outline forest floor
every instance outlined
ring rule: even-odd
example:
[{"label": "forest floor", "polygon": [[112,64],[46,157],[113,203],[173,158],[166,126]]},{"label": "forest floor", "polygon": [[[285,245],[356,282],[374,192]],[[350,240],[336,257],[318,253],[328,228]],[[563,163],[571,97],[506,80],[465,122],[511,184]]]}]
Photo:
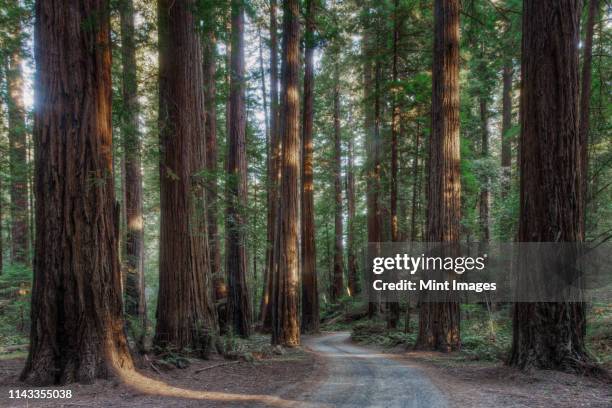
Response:
[{"label": "forest floor", "polygon": [[419,370],[430,379],[448,400],[452,401],[451,406],[478,408],[547,408],[551,407],[562,408],[588,407],[593,408],[608,408],[612,406],[612,387],[608,382],[582,376],[554,371],[540,370],[526,372],[510,368],[499,362],[485,361],[481,360],[467,361],[464,356],[457,353],[447,353],[414,351],[403,346],[388,348],[371,345],[362,346],[414,369]]},{"label": "forest floor", "polygon": [[348,331],[304,337],[304,347],[262,357],[254,353],[254,361],[228,361],[218,356],[206,361],[191,359],[188,368],[164,370],[145,361],[139,370],[140,376],[126,384],[118,381],[99,381],[94,385],[73,385],[53,388],[71,389],[74,397],[65,401],[8,400],[9,390],[26,388],[16,379],[24,363],[24,357],[0,357],[0,407],[259,407],[436,407],[610,407],[612,403],[612,387],[608,384],[588,378],[555,372],[541,371],[526,373],[510,369],[498,363],[482,361],[467,361],[452,354],[430,353],[406,351],[405,347],[385,348],[378,346],[359,346],[352,343]]}]

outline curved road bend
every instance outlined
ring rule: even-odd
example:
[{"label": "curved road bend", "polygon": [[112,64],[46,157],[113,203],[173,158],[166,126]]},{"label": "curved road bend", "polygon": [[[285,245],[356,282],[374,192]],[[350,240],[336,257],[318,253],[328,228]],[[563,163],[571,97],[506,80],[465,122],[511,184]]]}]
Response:
[{"label": "curved road bend", "polygon": [[374,351],[355,346],[347,342],[350,336],[346,331],[328,335],[305,338],[305,346],[325,359],[328,368],[327,378],[323,379],[318,387],[300,396],[297,400],[320,406],[349,408],[375,407],[422,408],[445,408],[450,405],[436,386],[429,380],[425,374],[417,369],[409,367]]}]

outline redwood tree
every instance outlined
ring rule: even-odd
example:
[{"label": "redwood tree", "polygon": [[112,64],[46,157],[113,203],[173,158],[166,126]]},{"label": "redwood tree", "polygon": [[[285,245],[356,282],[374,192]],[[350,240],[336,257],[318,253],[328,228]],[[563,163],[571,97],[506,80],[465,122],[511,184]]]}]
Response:
[{"label": "redwood tree", "polygon": [[158,4],[159,70],[159,113],[161,154],[160,161],[160,179],[161,191],[159,285],[156,332],[154,342],[159,347],[187,348],[205,353],[211,336],[216,333],[217,323],[210,292],[210,276],[204,195],[205,182],[201,175],[204,168],[205,151],[202,136],[204,132],[204,114],[202,57],[199,34],[196,29],[196,20],[192,12],[195,8],[195,0],[176,2],[169,0],[160,0]]},{"label": "redwood tree", "polygon": [[348,141],[347,154],[348,158],[347,163],[346,185],[347,207],[347,282],[350,295],[354,296],[359,293],[358,278],[358,269],[356,255],[356,227],[355,223],[356,209],[355,172],[354,174],[354,141],[350,137]]},{"label": "redwood tree", "polygon": [[228,180],[226,185],[227,191],[226,220],[226,271],[228,279],[229,293],[227,313],[228,319],[236,334],[247,337],[250,335],[251,313],[246,279],[247,269],[246,234],[247,171],[246,146],[245,89],[244,62],[244,7],[241,0],[233,0],[231,4],[232,23],[231,37],[232,45],[230,83],[230,108],[227,165]]},{"label": "redwood tree", "polygon": [[[586,210],[587,195],[588,165],[588,155],[589,133],[592,74],[592,53],[594,29],[596,19],[599,12],[599,0],[589,0],[589,9],[584,43],[582,69],[579,120],[579,141],[581,146],[580,151],[581,166],[580,170],[583,175],[582,182],[583,195],[582,199],[584,200],[583,211]],[[585,222],[584,214],[581,221]]]},{"label": "redwood tree", "polygon": [[279,232],[278,271],[274,275],[275,281],[273,287],[274,294],[272,343],[287,346],[296,346],[300,344],[300,330],[298,318],[299,298],[299,249],[298,245],[299,225],[298,213],[300,201],[299,186],[300,139],[299,124],[299,73],[300,13],[298,0],[283,0],[283,51],[282,74],[283,83],[281,112],[282,120],[281,135],[282,141],[280,198],[279,203]]},{"label": "redwood tree", "polygon": [[316,267],[316,256],[314,206],[313,163],[313,118],[314,60],[315,40],[314,36],[315,24],[316,0],[306,0],[306,14],[305,52],[303,124],[302,129],[302,205],[301,209],[302,243],[302,314],[301,327],[304,332],[317,332],[319,328],[319,310],[318,283]]},{"label": "redwood tree", "polygon": [[[10,185],[11,251],[11,260],[16,263],[29,264],[30,247],[28,199],[28,180],[26,132],[24,96],[24,84],[22,68],[22,42],[21,15],[18,15],[17,21],[12,29],[12,38],[11,49],[9,53],[6,74],[7,92],[9,155]],[[12,6],[20,13],[18,2],[14,0]]]},{"label": "redwood tree", "polygon": [[[143,193],[141,169],[141,143],[138,119],[140,108],[138,101],[138,87],[137,83],[134,26],[134,8],[132,0],[122,0],[120,4],[121,44],[121,56],[123,73],[122,84],[123,108],[121,113],[122,119],[121,128],[123,143],[125,163],[125,187],[124,196],[127,222],[125,272],[125,311],[127,315],[136,320],[140,324],[143,335],[146,329],[146,306],[144,272],[144,230],[143,207]],[[143,340],[142,335],[139,341]]]},{"label": "redwood tree", "polygon": [[263,329],[268,330],[272,328],[272,315],[271,310],[275,263],[274,257],[278,216],[277,215],[277,200],[278,196],[281,147],[279,112],[278,77],[277,20],[276,12],[277,4],[276,0],[270,0],[270,121],[270,145],[268,149],[267,168],[268,185],[267,204],[267,234],[266,265],[261,306],[261,318]]},{"label": "redwood tree", "polygon": [[[430,242],[447,243],[458,242],[460,237],[461,203],[459,112],[459,0],[434,0],[434,43],[432,81],[432,130],[429,142],[429,178],[426,240]],[[450,295],[446,302],[421,302],[420,308],[417,347],[445,351],[457,350],[460,346],[460,320],[459,305]]]},{"label": "redwood tree", "polygon": [[342,158],[341,143],[340,106],[340,85],[339,68],[336,60],[334,78],[333,101],[334,142],[334,157],[333,162],[335,203],[334,212],[334,230],[335,234],[334,247],[334,258],[333,277],[331,294],[332,302],[337,300],[343,295],[343,275],[344,271],[343,260],[343,225],[342,202],[341,162]]},{"label": "redwood tree", "polygon": [[501,164],[502,170],[501,191],[502,197],[507,196],[510,188],[510,183],[512,152],[511,142],[509,132],[512,126],[512,90],[513,74],[512,61],[510,60],[505,63],[503,68],[502,113],[502,128],[501,135],[502,139],[501,146]]},{"label": "redwood tree", "polygon": [[[584,239],[581,183],[584,176],[581,166],[581,144],[578,119],[579,79],[578,48],[581,5],[580,0],[525,0],[523,10],[523,26],[521,79],[522,83],[521,102],[520,177],[520,203],[519,242],[579,242]],[[557,302],[553,303],[516,303],[513,312],[513,340],[509,364],[521,368],[576,370],[582,371],[589,358],[584,344],[585,330],[584,303]]]},{"label": "redwood tree", "polygon": [[91,383],[97,378],[108,377],[118,370],[131,370],[133,365],[123,328],[121,282],[118,254],[118,210],[115,203],[112,169],[111,98],[111,51],[108,2],[103,0],[91,1],[44,0],[35,2],[35,56],[37,71],[35,78],[36,95],[34,136],[36,148],[35,159],[36,233],[29,355],[20,379],[38,385],[62,384],[72,382]]},{"label": "redwood tree", "polygon": [[216,45],[217,41],[214,27],[207,26],[202,43],[203,53],[204,95],[205,117],[205,143],[206,149],[207,193],[208,237],[210,252],[210,267],[213,280],[220,280],[221,264],[220,241],[218,231],[218,206],[217,161],[217,125],[216,102]]}]

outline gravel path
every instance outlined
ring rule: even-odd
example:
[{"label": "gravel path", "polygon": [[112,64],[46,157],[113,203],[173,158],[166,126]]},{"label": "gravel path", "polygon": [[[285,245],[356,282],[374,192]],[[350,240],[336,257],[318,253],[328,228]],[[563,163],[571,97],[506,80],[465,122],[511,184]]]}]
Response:
[{"label": "gravel path", "polygon": [[304,345],[322,358],[328,367],[326,377],[321,381],[320,386],[297,398],[302,401],[322,406],[339,407],[368,407],[441,408],[450,406],[445,397],[422,371],[406,366],[381,354],[347,343],[351,334],[344,332],[314,337],[305,338]]}]

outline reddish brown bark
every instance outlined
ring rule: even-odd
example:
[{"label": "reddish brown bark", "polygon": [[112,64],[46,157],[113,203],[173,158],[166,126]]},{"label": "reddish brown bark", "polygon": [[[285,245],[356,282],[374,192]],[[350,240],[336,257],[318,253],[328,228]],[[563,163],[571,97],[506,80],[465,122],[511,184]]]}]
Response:
[{"label": "reddish brown bark", "polygon": [[191,10],[195,8],[193,1],[179,2],[160,0],[158,4],[160,101],[159,110],[161,149],[160,167],[161,201],[160,232],[160,274],[156,331],[154,343],[161,348],[172,347],[179,350],[188,348],[201,354],[206,353],[217,328],[216,315],[212,304],[204,195],[205,180],[200,176],[204,167],[205,152],[201,137],[204,133],[204,114],[202,57],[199,34],[196,30],[196,22]]},{"label": "reddish brown bark", "polygon": [[[521,97],[520,184],[519,242],[578,242],[584,239],[581,183],[584,176],[581,169],[581,144],[578,119],[579,83],[578,49],[581,0],[526,0],[524,4],[521,75],[522,87]],[[576,370],[582,371],[589,358],[584,342],[585,330],[585,309],[582,303],[559,302],[555,303],[516,303],[513,314],[513,340],[509,364],[521,368]]]},{"label": "reddish brown bark", "polygon": [[124,198],[127,230],[126,234],[125,283],[125,302],[124,306],[126,314],[137,321],[140,326],[139,331],[141,335],[138,340],[141,346],[146,332],[146,306],[144,272],[144,230],[143,207],[143,193],[141,169],[141,140],[138,119],[140,109],[138,98],[134,29],[134,8],[132,0],[122,0],[120,6],[121,40],[121,54],[123,74],[122,83],[122,90],[123,104],[121,129],[123,142],[125,170],[125,181]]},{"label": "reddish brown bark", "polygon": [[[400,131],[400,108],[398,100],[398,57],[398,44],[400,40],[400,34],[401,22],[399,13],[399,0],[395,0],[394,5],[393,53],[392,72],[393,90],[391,134],[391,164],[390,187],[390,225],[391,241],[396,242],[400,240],[397,204],[398,200],[398,135]],[[386,304],[388,308],[387,324],[388,328],[392,329],[396,328],[399,320],[399,302],[390,302]]]},{"label": "reddish brown bark", "polygon": [[268,176],[267,217],[267,236],[266,265],[260,316],[263,330],[272,330],[272,312],[271,314],[273,282],[275,242],[276,242],[277,216],[279,176],[279,163],[281,152],[281,141],[279,131],[278,86],[278,68],[277,27],[276,14],[277,4],[276,0],[270,0],[270,146],[268,150],[267,170]]},{"label": "reddish brown bark", "polygon": [[334,258],[333,277],[331,295],[331,301],[337,301],[343,294],[343,275],[344,271],[343,252],[343,225],[342,202],[341,162],[341,135],[340,112],[340,99],[339,68],[336,64],[334,77],[333,104],[334,140],[334,191],[335,195],[334,226]]},{"label": "reddish brown bark", "polygon": [[[7,91],[8,123],[9,155],[10,187],[11,251],[11,258],[12,262],[29,265],[30,250],[28,192],[28,171],[26,157],[27,151],[25,115],[25,108],[23,96],[24,88],[23,74],[21,66],[22,60],[21,22],[17,21],[11,33],[13,42],[8,59],[6,75]],[[17,7],[16,0],[13,7]]]},{"label": "reddish brown bark", "polygon": [[314,37],[316,4],[315,0],[307,0],[306,5],[307,12],[306,17],[305,48],[304,90],[303,97],[304,102],[303,113],[302,142],[302,206],[301,211],[302,243],[302,313],[301,328],[303,332],[319,332],[319,312],[318,281],[316,267],[316,254],[314,208],[313,161],[313,100],[314,78],[313,72],[315,43]]},{"label": "reddish brown bark", "polygon": [[300,141],[299,122],[299,93],[298,89],[300,25],[299,1],[295,0],[283,0],[283,58],[282,77],[283,81],[282,100],[282,125],[281,129],[282,145],[280,196],[278,270],[275,275],[272,343],[287,346],[296,346],[300,344],[300,331],[298,315],[299,301],[299,247],[298,249],[300,191],[299,186]]},{"label": "reddish brown bark", "polygon": [[420,137],[421,129],[420,124],[417,123],[417,128],[415,133],[414,152],[412,167],[412,196],[411,219],[411,224],[410,241],[417,241],[417,220],[419,204],[420,191],[419,168],[420,146]]},{"label": "reddish brown bark", "polygon": [[[379,198],[381,166],[380,155],[379,121],[379,110],[378,83],[379,75],[374,75],[373,70],[378,74],[380,70],[377,62],[375,71],[371,61],[374,54],[373,49],[373,31],[369,26],[364,33],[363,43],[364,53],[364,125],[366,137],[367,172],[366,177],[367,227],[367,235],[369,244],[381,242],[381,216]],[[370,300],[368,304],[368,318],[374,317],[378,307],[377,302]],[[365,285],[370,285],[371,275],[366,273]],[[372,88],[375,88],[373,93]]]},{"label": "reddish brown bark", "polygon": [[203,55],[204,93],[205,119],[205,135],[207,182],[207,204],[208,226],[208,236],[210,252],[210,263],[211,275],[216,282],[221,276],[221,255],[220,250],[221,244],[218,231],[218,205],[217,162],[217,123],[216,100],[216,36],[214,28],[208,27],[202,43]]},{"label": "reddish brown bark", "polygon": [[244,39],[244,9],[241,0],[232,0],[232,24],[231,39],[232,43],[230,91],[230,106],[227,166],[228,181],[226,185],[227,192],[226,215],[226,272],[228,280],[229,292],[227,307],[228,322],[233,326],[234,333],[247,338],[251,331],[251,316],[250,303],[246,278],[247,270],[246,236],[247,220],[246,212],[247,198],[246,120],[245,111]]},{"label": "reddish brown bark", "polygon": [[[428,242],[458,242],[460,237],[461,204],[459,112],[459,0],[434,0],[434,50],[432,84],[432,130],[429,147],[429,161],[427,234],[426,238]],[[422,302],[420,308],[417,347],[445,351],[457,350],[460,346],[460,322],[459,305],[450,295],[447,302]]]},{"label": "reddish brown bark", "polygon": [[35,22],[35,55],[37,71],[35,87],[37,91],[34,136],[36,144],[36,237],[31,316],[30,351],[21,379],[31,384],[44,385],[75,382],[90,383],[96,379],[110,376],[120,370],[132,370],[132,364],[123,327],[120,271],[118,255],[118,211],[115,203],[112,170],[111,101],[111,58],[108,1],[81,1],[78,8],[72,1],[36,1]]},{"label": "reddish brown bark", "polygon": [[355,226],[356,206],[355,178],[354,169],[354,142],[352,138],[349,138],[347,152],[348,159],[346,181],[347,209],[347,268],[348,288],[351,297],[359,293],[358,276],[358,269],[356,255],[356,230]]}]

